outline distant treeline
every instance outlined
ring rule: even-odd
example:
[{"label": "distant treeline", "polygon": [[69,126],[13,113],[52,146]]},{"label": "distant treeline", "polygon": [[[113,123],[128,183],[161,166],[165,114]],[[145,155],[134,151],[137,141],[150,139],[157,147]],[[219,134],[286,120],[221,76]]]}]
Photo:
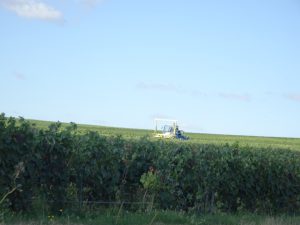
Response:
[{"label": "distant treeline", "polygon": [[124,139],[120,136],[111,137],[103,136],[97,132],[77,133],[75,123],[66,128],[62,128],[59,123],[51,124],[48,129],[39,129],[24,119],[7,118],[1,113],[0,118],[0,200],[4,199],[0,206],[15,211],[30,211],[41,205],[50,211],[58,212],[62,209],[66,210],[76,203],[82,204],[91,202],[144,202],[152,201],[155,207],[163,209],[193,210],[199,212],[212,212],[216,211],[233,212],[241,210],[248,211],[278,213],[286,212],[295,213],[300,213],[300,152],[281,149],[241,147],[237,144],[231,145],[216,145],[166,141],[162,140],[154,141],[146,137],[132,140]]}]

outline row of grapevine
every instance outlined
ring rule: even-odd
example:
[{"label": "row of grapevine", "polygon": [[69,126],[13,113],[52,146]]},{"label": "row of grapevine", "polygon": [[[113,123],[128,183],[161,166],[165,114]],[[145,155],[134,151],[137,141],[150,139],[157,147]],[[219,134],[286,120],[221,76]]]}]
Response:
[{"label": "row of grapevine", "polygon": [[61,128],[59,123],[53,124],[47,129],[38,129],[27,121],[23,119],[6,118],[2,113],[0,121],[0,199],[10,193],[2,204],[15,211],[26,211],[31,210],[42,200],[49,210],[56,212],[63,208],[69,207],[68,202],[91,202],[95,201],[116,202],[124,201],[129,202],[142,201],[146,192],[151,195],[157,207],[166,209],[195,210],[199,212],[213,211],[217,210],[231,212],[239,210],[278,212],[300,212],[300,152],[283,149],[259,149],[251,147],[239,147],[238,144],[232,145],[208,145],[185,142],[153,141],[146,137],[139,139],[124,139],[120,137],[106,137],[96,132],[77,133],[75,124],[70,124],[69,128]]}]

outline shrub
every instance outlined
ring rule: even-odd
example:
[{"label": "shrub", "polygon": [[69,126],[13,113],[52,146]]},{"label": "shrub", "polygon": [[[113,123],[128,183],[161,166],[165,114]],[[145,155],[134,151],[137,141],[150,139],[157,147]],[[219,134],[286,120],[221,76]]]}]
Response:
[{"label": "shrub", "polygon": [[[73,203],[90,203],[96,201],[112,202],[117,201],[141,201],[145,189],[155,194],[156,203],[163,209],[195,210],[201,212],[213,212],[217,211],[234,212],[239,210],[273,212],[290,212],[299,213],[300,205],[300,152],[283,149],[241,147],[237,144],[227,145],[198,144],[186,142],[176,142],[160,140],[156,141],[146,137],[139,139],[124,139],[120,136],[114,137],[107,137],[95,132],[80,134],[76,132],[76,125],[72,124],[67,128],[62,128],[59,123],[53,124],[44,130],[38,129],[24,119],[7,118],[1,113],[0,118],[0,197],[16,186],[16,190],[7,197],[10,209],[17,211],[23,211],[30,210],[42,201],[50,211],[57,212]],[[24,167],[24,171],[14,181],[15,166],[21,163]]]}]

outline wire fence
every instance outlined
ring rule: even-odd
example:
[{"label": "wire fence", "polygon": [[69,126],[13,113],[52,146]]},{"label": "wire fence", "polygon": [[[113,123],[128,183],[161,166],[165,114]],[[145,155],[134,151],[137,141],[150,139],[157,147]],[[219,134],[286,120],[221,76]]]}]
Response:
[{"label": "wire fence", "polygon": [[[65,201],[61,200],[63,201],[42,201],[45,203],[51,203],[49,204],[58,203],[63,203],[67,204],[70,203],[82,205],[84,204],[99,205],[154,205],[157,203],[151,202],[141,202],[129,201]],[[24,202],[32,203],[35,201],[34,199],[32,200],[27,200]]]},{"label": "wire fence", "polygon": [[153,201],[107,201],[101,200],[95,201],[85,200],[87,201],[71,200],[60,200],[56,201],[39,198],[40,199],[36,199],[26,200],[23,203],[29,204],[31,209],[34,209],[38,211],[41,210],[47,212],[53,212],[62,213],[62,211],[76,212],[85,211],[87,210],[91,212],[96,211],[103,209],[118,209],[122,208],[135,211],[138,210],[151,210],[159,207],[159,204]]}]

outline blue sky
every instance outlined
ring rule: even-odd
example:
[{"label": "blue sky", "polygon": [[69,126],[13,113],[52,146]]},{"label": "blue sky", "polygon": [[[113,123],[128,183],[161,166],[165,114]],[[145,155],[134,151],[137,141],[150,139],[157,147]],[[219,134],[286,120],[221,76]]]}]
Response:
[{"label": "blue sky", "polygon": [[268,136],[300,137],[300,2],[296,0],[201,1],[191,0],[184,1],[156,0],[149,1],[85,0],[0,0],[0,83],[0,111],[10,116],[20,116],[37,119],[137,128],[153,128],[153,118],[158,117],[177,119],[184,130],[194,132]]}]

